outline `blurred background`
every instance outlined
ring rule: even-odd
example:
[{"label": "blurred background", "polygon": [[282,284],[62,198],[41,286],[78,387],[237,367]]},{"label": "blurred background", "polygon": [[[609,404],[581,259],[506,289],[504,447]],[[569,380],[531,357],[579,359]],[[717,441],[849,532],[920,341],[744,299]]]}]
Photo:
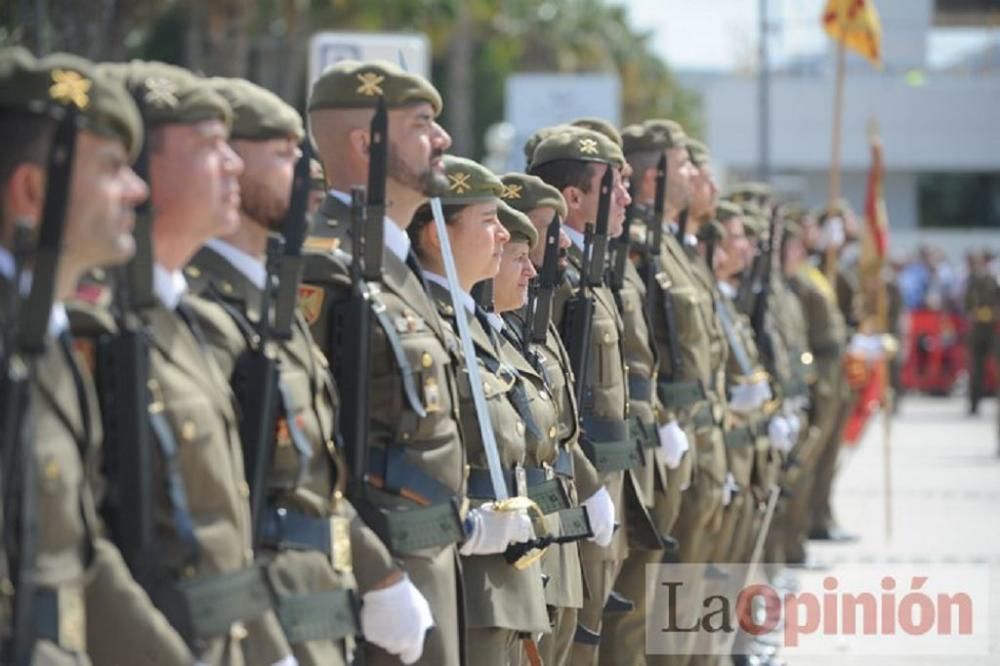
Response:
[{"label": "blurred background", "polygon": [[[824,0],[269,0],[0,0],[0,43],[21,43],[38,52],[69,50],[97,60],[156,59],[183,65],[204,74],[246,77],[271,89],[302,110],[310,82],[328,65],[343,57],[384,57],[431,77],[446,100],[442,121],[454,139],[453,152],[478,159],[499,171],[523,168],[522,141],[538,127],[583,116],[602,116],[620,125],[654,116],[672,117],[709,144],[720,185],[751,178],[770,181],[785,199],[816,207],[826,202],[831,155],[836,48],[821,26]],[[933,380],[910,379],[910,388],[948,392],[961,385],[964,298],[974,250],[995,274],[998,267],[992,250],[1000,244],[1000,0],[876,0],[882,26],[882,67],[878,70],[853,52],[847,54],[839,190],[861,211],[870,163],[867,128],[877,122],[885,149],[884,191],[890,227],[889,256],[906,312],[925,308],[935,313],[928,353],[938,354]]]}]

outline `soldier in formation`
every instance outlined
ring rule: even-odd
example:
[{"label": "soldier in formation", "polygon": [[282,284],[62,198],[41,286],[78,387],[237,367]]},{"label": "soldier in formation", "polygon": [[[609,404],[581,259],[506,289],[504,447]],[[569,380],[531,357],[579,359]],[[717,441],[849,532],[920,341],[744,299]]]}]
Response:
[{"label": "soldier in formation", "polygon": [[[840,226],[850,213],[843,205],[812,215],[778,203],[766,184],[741,184],[720,200],[708,149],[668,118],[651,118],[619,130],[597,117],[540,129],[528,140],[525,173],[494,174],[477,162],[446,154],[452,140],[437,120],[444,102],[429,81],[385,62],[341,61],[315,81],[308,100],[309,137],[296,110],[260,86],[238,79],[208,79],[155,62],[93,64],[67,54],[39,58],[13,47],[0,52],[0,132],[3,136],[0,247],[2,556],[0,560],[0,633],[3,663],[22,664],[659,664],[724,664],[733,645],[677,631],[667,637],[670,654],[647,654],[647,622],[671,617],[688,626],[729,563],[805,563],[808,537],[837,538],[829,501],[848,399],[840,361],[855,314]],[[658,594],[647,564],[695,564],[704,571],[674,599]]]}]

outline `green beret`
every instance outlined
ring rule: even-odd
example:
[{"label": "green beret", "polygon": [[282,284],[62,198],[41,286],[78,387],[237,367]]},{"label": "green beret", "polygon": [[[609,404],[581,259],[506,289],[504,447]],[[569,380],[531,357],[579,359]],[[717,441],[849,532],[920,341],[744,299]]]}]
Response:
[{"label": "green beret", "polygon": [[687,137],[681,125],[675,121],[668,119],[650,119],[642,123],[651,134],[651,140],[660,143],[665,143],[664,149],[686,147]]},{"label": "green beret", "polygon": [[605,120],[598,118],[585,117],[572,121],[570,125],[592,130],[601,133],[611,140],[621,148],[623,144],[622,136],[614,126]]},{"label": "green beret", "polygon": [[565,201],[561,193],[554,187],[546,183],[540,178],[522,173],[512,172],[501,177],[504,188],[500,198],[513,209],[526,213],[541,207],[549,207],[553,209],[564,219],[567,214],[567,209]]},{"label": "green beret", "polygon": [[293,137],[298,143],[304,135],[303,123],[297,111],[276,95],[262,87],[243,79],[235,78],[212,78],[207,80],[208,85],[226,100],[233,112],[233,120],[229,138],[257,141],[279,138]]},{"label": "green beret", "polygon": [[735,184],[731,187],[726,196],[728,199],[741,204],[745,201],[753,201],[759,205],[764,203],[767,199],[773,196],[773,190],[767,183],[750,181]]},{"label": "green beret", "polygon": [[742,210],[745,231],[750,234],[759,236],[765,233],[768,227],[768,223],[762,210],[756,202],[752,200],[732,202]]},{"label": "green beret", "polygon": [[621,150],[615,143],[599,132],[583,128],[567,127],[544,139],[536,149],[531,164],[532,168],[554,161],[565,160],[606,163],[621,168],[624,164],[624,157]]},{"label": "green beret", "polygon": [[81,126],[96,134],[121,140],[133,158],[137,153],[143,136],[141,119],[129,93],[118,83],[96,72],[92,63],[75,55],[57,53],[37,60],[24,48],[13,47],[0,50],[0,107],[57,117],[68,104],[78,108]]},{"label": "green beret", "polygon": [[717,204],[715,212],[715,218],[724,223],[736,217],[743,217],[743,209],[738,205],[732,202],[723,200]]},{"label": "green beret", "polygon": [[540,128],[534,131],[528,138],[525,143],[523,148],[526,164],[530,168],[535,151],[538,145],[546,138],[560,131],[565,129],[570,126],[563,124]]},{"label": "green beret", "polygon": [[498,206],[498,215],[501,222],[511,236],[511,242],[527,242],[532,249],[538,241],[538,233],[531,221],[525,214],[513,208],[501,200]]},{"label": "green beret", "polygon": [[230,126],[232,119],[232,111],[225,99],[211,88],[207,81],[182,68],[162,63],[135,60],[127,63],[103,63],[97,66],[98,71],[122,83],[140,101],[147,126],[152,127],[169,124],[191,124],[209,120],[221,120]]},{"label": "green beret", "polygon": [[700,168],[706,165],[711,160],[707,146],[702,142],[688,137],[686,143],[686,147],[691,161],[695,166]]},{"label": "green beret", "polygon": [[468,204],[498,199],[503,191],[503,185],[499,178],[490,170],[474,161],[456,156],[446,155],[443,160],[448,183],[448,191],[441,197],[441,201],[446,204]]},{"label": "green beret", "polygon": [[418,102],[430,103],[436,115],[440,113],[443,105],[441,96],[431,83],[421,76],[407,72],[390,62],[378,60],[366,61],[342,60],[328,68],[313,84],[308,103],[308,111],[327,109],[373,108],[379,96],[384,97],[387,107],[395,108]]},{"label": "green beret", "polygon": [[779,209],[780,214],[783,220],[789,220],[794,222],[801,223],[805,217],[810,213],[807,208],[798,203],[789,203],[781,206]]},{"label": "green beret", "polygon": [[725,229],[719,221],[715,220],[710,220],[699,228],[697,236],[700,242],[720,242],[725,236]]}]

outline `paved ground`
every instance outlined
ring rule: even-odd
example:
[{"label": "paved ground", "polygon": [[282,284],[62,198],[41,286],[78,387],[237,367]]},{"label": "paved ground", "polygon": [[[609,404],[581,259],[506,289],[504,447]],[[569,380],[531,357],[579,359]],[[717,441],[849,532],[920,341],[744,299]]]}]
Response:
[{"label": "paved ground", "polygon": [[906,657],[852,656],[851,644],[842,645],[843,653],[835,657],[801,657],[789,661],[790,666],[882,666],[940,664],[959,666],[1000,666],[1000,459],[997,455],[997,406],[993,400],[983,405],[978,417],[966,417],[963,399],[907,397],[892,423],[891,452],[892,469],[893,533],[890,539],[885,532],[882,431],[880,422],[872,425],[859,448],[844,455],[835,497],[835,509],[842,526],[862,536],[858,543],[847,545],[812,544],[812,554],[817,560],[829,564],[833,573],[855,564],[884,564],[888,570],[898,564],[936,562],[951,564],[967,563],[988,565],[990,572],[990,655],[978,657],[933,657],[914,655]]}]

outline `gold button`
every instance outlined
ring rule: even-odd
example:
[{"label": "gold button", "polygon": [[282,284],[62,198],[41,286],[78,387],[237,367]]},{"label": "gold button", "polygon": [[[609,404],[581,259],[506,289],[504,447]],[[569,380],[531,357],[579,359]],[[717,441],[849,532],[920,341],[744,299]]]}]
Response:
[{"label": "gold button", "polygon": [[408,432],[403,432],[401,435],[401,439],[405,441],[409,441],[410,437],[410,433]]},{"label": "gold button", "polygon": [[422,367],[426,368],[430,368],[433,364],[433,358],[428,352],[424,352],[421,357],[421,363]]},{"label": "gold button", "polygon": [[52,459],[45,464],[44,473],[45,478],[50,481],[54,481],[58,479],[60,475],[60,468],[58,463],[56,460]]},{"label": "gold button", "polygon": [[187,420],[182,424],[181,431],[181,437],[186,441],[192,441],[197,433],[197,426],[192,420]]},{"label": "gold button", "polygon": [[223,282],[221,286],[222,286],[222,290],[226,293],[229,294],[233,292],[233,285],[227,282]]},{"label": "gold button", "polygon": [[192,265],[186,267],[184,272],[189,276],[195,278],[200,277],[201,273],[200,269]]},{"label": "gold button", "polygon": [[556,426],[551,426],[548,432],[548,435],[550,439],[554,439],[555,438],[557,433],[557,429]]},{"label": "gold button", "polygon": [[516,425],[516,430],[518,435],[523,435],[525,432],[525,427],[523,422],[519,421],[518,421]]},{"label": "gold button", "polygon": [[814,359],[813,355],[808,351],[802,353],[800,359],[803,364],[808,365],[812,363]]},{"label": "gold button", "polygon": [[605,333],[603,337],[604,344],[605,343],[610,343],[611,339],[611,334],[609,333]]},{"label": "gold button", "polygon": [[245,481],[241,481],[238,488],[240,496],[247,499],[250,495],[250,489],[248,483]]}]

